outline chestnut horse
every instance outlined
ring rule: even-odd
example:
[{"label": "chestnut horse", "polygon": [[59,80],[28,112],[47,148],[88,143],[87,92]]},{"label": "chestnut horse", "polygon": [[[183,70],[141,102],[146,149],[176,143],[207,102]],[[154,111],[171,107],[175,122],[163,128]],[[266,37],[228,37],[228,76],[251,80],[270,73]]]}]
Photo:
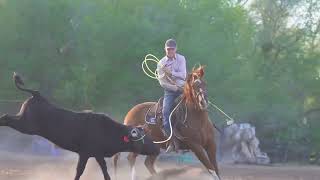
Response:
[{"label": "chestnut horse", "polygon": [[[207,108],[208,106],[206,87],[205,83],[203,79],[204,73],[204,67],[202,66],[196,69],[193,68],[192,72],[188,74],[181,101],[187,109],[186,120],[185,118],[184,125],[179,130],[179,134],[184,138],[180,143],[183,149],[191,150],[197,157],[212,176],[214,180],[220,180],[216,159],[216,147],[214,135],[214,127],[208,116]],[[146,102],[134,106],[127,114],[124,120],[124,125],[135,126],[145,126],[149,132],[154,141],[162,141],[166,139],[161,130],[160,124],[154,125],[146,125],[145,120],[145,114],[158,102]],[[147,156],[145,163],[146,167],[153,176],[156,172],[154,165],[157,155],[153,156]],[[134,165],[138,154],[134,153],[129,153],[128,158],[132,173],[132,179],[135,179],[135,170]],[[117,164],[120,154],[114,156],[115,173],[116,172]],[[166,149],[166,143],[159,144],[162,149]]]}]

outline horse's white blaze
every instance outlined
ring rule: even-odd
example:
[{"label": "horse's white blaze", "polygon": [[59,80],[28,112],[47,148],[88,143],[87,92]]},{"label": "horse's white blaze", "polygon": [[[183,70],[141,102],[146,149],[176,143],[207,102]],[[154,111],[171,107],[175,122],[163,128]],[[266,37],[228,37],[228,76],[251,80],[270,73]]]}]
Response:
[{"label": "horse's white blaze", "polygon": [[214,180],[220,180],[220,178],[219,178],[214,170],[208,169],[210,170],[208,170],[211,175],[212,175],[213,179]]},{"label": "horse's white blaze", "polygon": [[201,80],[200,79],[196,79],[194,82],[194,83],[198,83],[201,84]]},{"label": "horse's white blaze", "polygon": [[198,98],[198,104],[200,108],[200,109],[205,110],[207,109],[208,105],[208,104],[205,97],[204,92],[202,88],[200,88],[198,94],[197,92],[196,98]]},{"label": "horse's white blaze", "polygon": [[131,169],[131,180],[138,180],[136,178],[136,174],[135,165],[133,165]]}]

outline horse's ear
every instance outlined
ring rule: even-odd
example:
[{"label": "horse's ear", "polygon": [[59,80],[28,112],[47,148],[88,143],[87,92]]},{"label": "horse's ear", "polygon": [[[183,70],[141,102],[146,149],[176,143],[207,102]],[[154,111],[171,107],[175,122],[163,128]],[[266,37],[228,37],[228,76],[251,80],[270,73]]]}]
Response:
[{"label": "horse's ear", "polygon": [[200,77],[203,77],[204,75],[204,70],[205,66],[201,65],[198,69],[198,70]]}]

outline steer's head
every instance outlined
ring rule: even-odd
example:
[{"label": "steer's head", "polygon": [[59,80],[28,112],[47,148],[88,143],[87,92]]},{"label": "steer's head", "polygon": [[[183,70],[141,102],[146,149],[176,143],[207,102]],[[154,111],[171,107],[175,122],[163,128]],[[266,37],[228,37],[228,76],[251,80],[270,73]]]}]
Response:
[{"label": "steer's head", "polygon": [[26,134],[38,134],[39,132],[39,123],[40,121],[44,122],[44,118],[42,117],[46,117],[47,113],[45,110],[47,109],[48,105],[47,101],[41,97],[40,96],[38,97],[31,97],[24,101],[21,106],[20,111],[15,115],[2,115],[0,118],[0,126],[7,126]]},{"label": "steer's head", "polygon": [[159,154],[160,150],[158,146],[157,145],[153,143],[152,139],[146,134],[144,129],[142,128],[144,127],[132,127],[129,133],[129,138],[132,144],[132,148],[131,150],[136,153],[146,155],[155,155]]},{"label": "steer's head", "polygon": [[9,118],[7,114],[3,115],[0,117],[0,126],[6,126],[9,119]]}]

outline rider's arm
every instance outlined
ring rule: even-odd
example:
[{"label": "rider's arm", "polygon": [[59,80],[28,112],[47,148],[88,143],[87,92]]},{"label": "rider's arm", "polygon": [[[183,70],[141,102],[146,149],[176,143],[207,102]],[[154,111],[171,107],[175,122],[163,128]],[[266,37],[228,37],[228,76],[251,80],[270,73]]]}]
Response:
[{"label": "rider's arm", "polygon": [[159,80],[161,87],[162,87],[167,90],[173,91],[177,91],[178,90],[178,86],[176,85],[171,84],[166,82],[162,82]]},{"label": "rider's arm", "polygon": [[159,62],[157,66],[158,80],[159,82],[161,87],[167,90],[176,91],[178,90],[178,86],[174,84],[170,83],[167,76],[163,70],[163,65],[161,60],[160,63]]},{"label": "rider's arm", "polygon": [[180,79],[185,80],[186,78],[186,61],[184,56],[180,55],[179,54],[179,59],[177,59],[179,64],[178,67],[179,67],[177,71],[173,70],[172,73],[172,75]]}]

